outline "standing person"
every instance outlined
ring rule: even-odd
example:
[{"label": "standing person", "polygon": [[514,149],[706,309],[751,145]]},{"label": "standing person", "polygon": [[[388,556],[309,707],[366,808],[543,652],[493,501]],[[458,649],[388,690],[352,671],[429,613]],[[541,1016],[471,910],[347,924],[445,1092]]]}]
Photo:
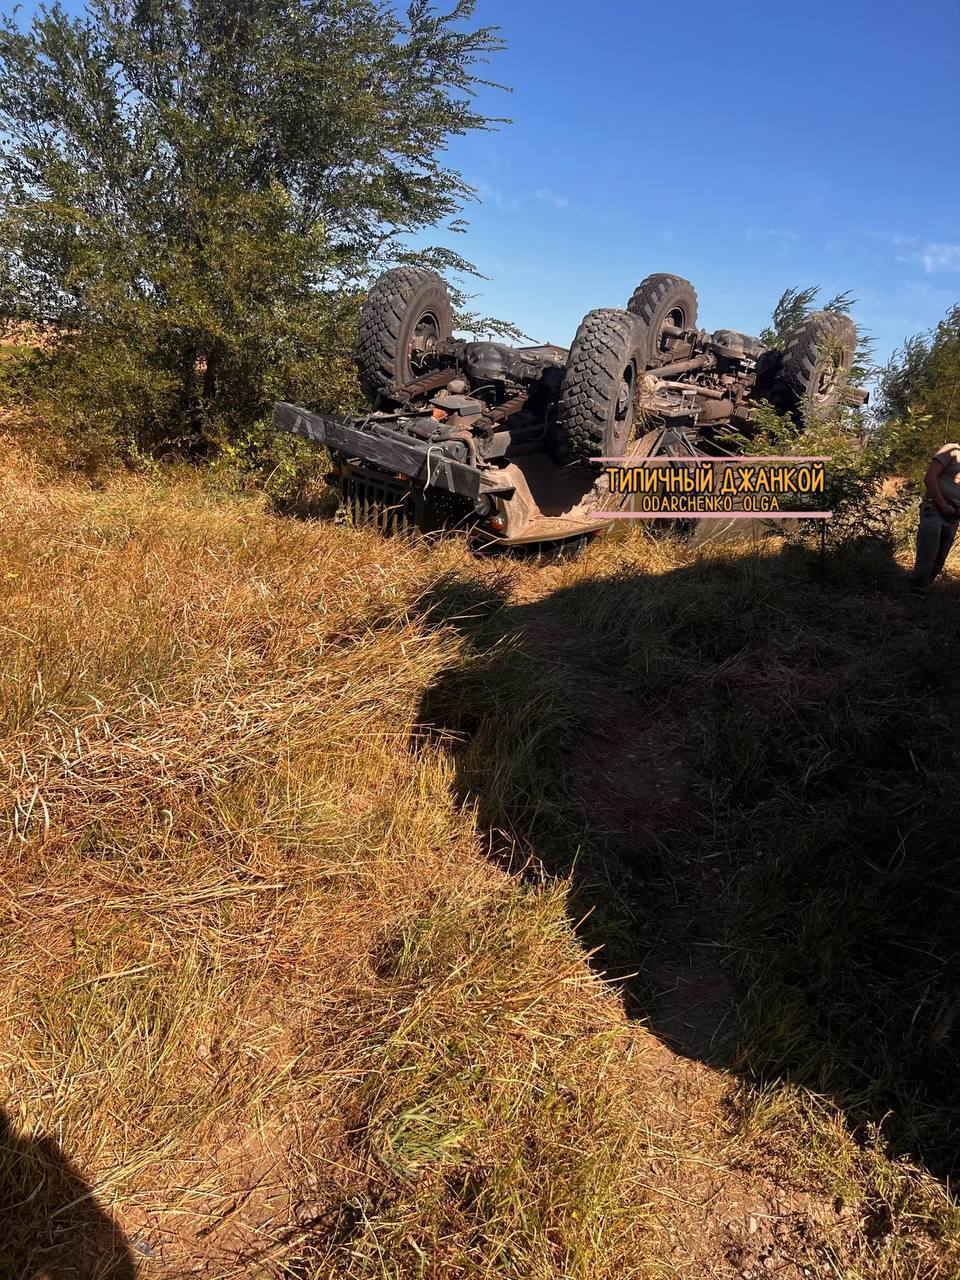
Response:
[{"label": "standing person", "polygon": [[940,574],[955,538],[960,520],[960,443],[945,443],[937,452],[931,461],[924,478],[924,496],[921,505],[915,565],[911,580],[911,590],[916,596],[925,597],[933,582]]}]

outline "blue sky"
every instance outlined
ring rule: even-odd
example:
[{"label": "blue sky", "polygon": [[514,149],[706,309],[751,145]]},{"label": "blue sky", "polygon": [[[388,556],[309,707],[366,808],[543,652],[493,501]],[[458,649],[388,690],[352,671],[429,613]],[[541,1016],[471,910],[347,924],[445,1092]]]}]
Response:
[{"label": "blue sky", "polygon": [[593,307],[624,305],[637,281],[653,271],[671,271],[690,278],[699,290],[701,324],[760,331],[784,286],[820,284],[826,297],[849,288],[859,300],[853,316],[876,338],[876,356],[884,358],[910,334],[933,326],[960,297],[960,4],[955,0],[759,3],[742,0],[653,4],[626,0],[478,0],[477,20],[499,25],[509,48],[490,65],[491,76],[514,88],[511,95],[483,93],[484,107],[514,120],[500,132],[453,140],[449,158],[480,191],[466,234],[431,237],[458,249],[491,279],[478,283],[476,309],[512,320],[537,339],[568,343],[582,315]]}]

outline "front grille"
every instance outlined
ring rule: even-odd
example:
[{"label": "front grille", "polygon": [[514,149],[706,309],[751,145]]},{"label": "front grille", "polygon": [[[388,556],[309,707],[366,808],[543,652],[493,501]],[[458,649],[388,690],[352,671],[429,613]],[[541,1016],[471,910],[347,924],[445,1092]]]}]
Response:
[{"label": "front grille", "polygon": [[409,484],[381,471],[352,464],[341,477],[341,489],[344,509],[351,523],[373,525],[386,535],[412,531],[415,524],[415,506]]}]

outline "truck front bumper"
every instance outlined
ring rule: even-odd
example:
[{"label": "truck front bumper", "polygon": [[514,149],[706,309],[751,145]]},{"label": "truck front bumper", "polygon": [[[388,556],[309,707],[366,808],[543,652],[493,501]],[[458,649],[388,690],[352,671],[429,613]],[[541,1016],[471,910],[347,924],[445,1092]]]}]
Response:
[{"label": "truck front bumper", "polygon": [[292,404],[281,402],[274,405],[274,425],[280,429],[299,435],[325,447],[332,452],[376,466],[392,476],[402,476],[421,489],[432,488],[457,495],[475,503],[485,496],[509,496],[515,487],[497,467],[484,470],[446,457],[437,448],[375,421],[359,426],[329,415],[316,414]]}]

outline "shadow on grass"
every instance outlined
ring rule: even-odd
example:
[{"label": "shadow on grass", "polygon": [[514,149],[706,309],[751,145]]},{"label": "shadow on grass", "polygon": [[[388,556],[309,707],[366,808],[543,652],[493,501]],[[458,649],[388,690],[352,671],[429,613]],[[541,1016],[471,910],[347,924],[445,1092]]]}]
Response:
[{"label": "shadow on grass", "polygon": [[15,1135],[8,1119],[0,1112],[0,1275],[11,1280],[120,1280],[134,1280],[137,1273],[132,1256],[119,1227],[97,1203],[92,1192],[51,1137],[31,1138]]},{"label": "shadow on grass", "polygon": [[908,600],[904,577],[886,548],[866,543],[826,559],[788,548],[776,556],[731,551],[661,575],[627,574],[583,581],[530,604],[516,604],[461,579],[447,580],[422,605],[430,625],[455,627],[469,642],[468,656],[441,674],[422,701],[417,734],[440,738],[456,763],[459,800],[475,805],[490,855],[529,875],[570,878],[569,913],[598,968],[621,982],[625,1007],[680,1053],[731,1069],[756,1082],[785,1079],[835,1097],[856,1127],[879,1124],[893,1151],[914,1154],[942,1178],[960,1169],[960,1092],[956,1086],[960,1036],[960,811],[955,710],[960,605],[956,585],[945,584],[919,609]]}]

